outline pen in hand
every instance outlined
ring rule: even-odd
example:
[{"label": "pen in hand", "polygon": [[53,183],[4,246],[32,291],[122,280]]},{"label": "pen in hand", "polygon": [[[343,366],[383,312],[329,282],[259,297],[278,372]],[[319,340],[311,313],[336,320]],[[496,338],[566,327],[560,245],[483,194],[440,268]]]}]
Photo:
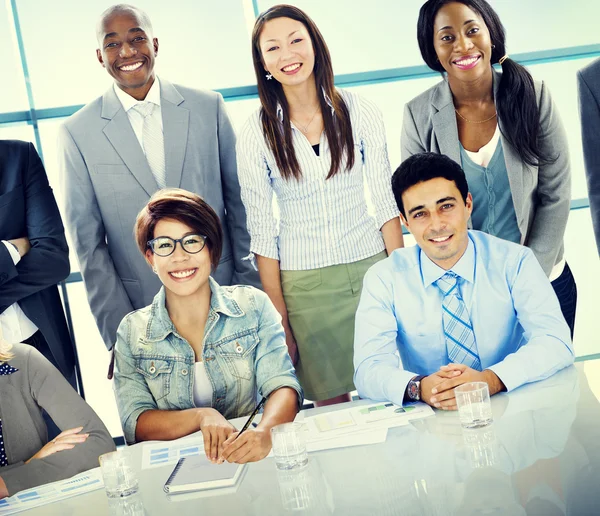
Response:
[{"label": "pen in hand", "polygon": [[261,408],[267,400],[267,398],[263,397],[242,428],[238,434],[236,438],[237,439],[243,432],[247,430],[250,425],[251,425],[253,420],[256,416]]}]

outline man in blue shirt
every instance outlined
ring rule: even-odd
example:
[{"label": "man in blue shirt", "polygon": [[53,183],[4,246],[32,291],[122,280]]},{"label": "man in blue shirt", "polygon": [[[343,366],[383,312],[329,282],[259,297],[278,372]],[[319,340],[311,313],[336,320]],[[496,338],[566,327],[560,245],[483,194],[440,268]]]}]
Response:
[{"label": "man in blue shirt", "polygon": [[354,381],[360,396],[377,400],[388,400],[400,405],[404,402],[421,400],[437,408],[448,410],[457,409],[453,388],[466,382],[486,381],[491,395],[501,391],[510,391],[524,384],[544,379],[573,363],[574,356],[569,329],[562,315],[558,301],[550,283],[530,249],[477,231],[468,231],[467,226],[472,209],[472,201],[464,173],[459,165],[444,155],[427,153],[413,156],[404,162],[393,175],[392,186],[403,222],[415,238],[418,246],[397,250],[367,271],[356,317],[354,356]]}]

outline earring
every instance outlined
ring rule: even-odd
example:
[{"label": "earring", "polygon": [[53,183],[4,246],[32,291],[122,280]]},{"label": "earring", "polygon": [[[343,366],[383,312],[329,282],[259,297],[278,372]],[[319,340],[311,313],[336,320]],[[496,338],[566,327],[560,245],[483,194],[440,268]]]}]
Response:
[{"label": "earring", "polygon": [[157,274],[157,270],[154,266],[152,269],[153,273]]},{"label": "earring", "polygon": [[265,76],[267,80],[272,80],[273,76],[271,75],[273,74],[267,73]]},{"label": "earring", "polygon": [[492,49],[495,49],[495,45],[493,43],[491,46]]}]

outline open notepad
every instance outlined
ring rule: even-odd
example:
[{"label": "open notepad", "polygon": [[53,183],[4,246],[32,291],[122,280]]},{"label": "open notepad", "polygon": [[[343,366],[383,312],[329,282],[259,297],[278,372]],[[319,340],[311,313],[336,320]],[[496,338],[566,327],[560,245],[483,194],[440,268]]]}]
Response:
[{"label": "open notepad", "polygon": [[231,487],[235,485],[241,475],[245,465],[232,463],[213,464],[203,455],[180,458],[175,468],[165,484],[164,491],[170,494],[227,487]]}]

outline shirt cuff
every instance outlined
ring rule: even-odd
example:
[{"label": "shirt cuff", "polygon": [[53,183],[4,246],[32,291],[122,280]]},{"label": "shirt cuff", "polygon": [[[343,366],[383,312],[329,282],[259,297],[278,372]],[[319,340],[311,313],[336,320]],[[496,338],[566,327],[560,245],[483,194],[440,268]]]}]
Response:
[{"label": "shirt cuff", "polygon": [[270,239],[260,239],[252,238],[251,241],[250,251],[255,255],[257,255],[272,259],[279,260],[278,239],[277,237]]},{"label": "shirt cuff", "polygon": [[499,378],[506,388],[506,392],[509,392],[523,385],[526,381],[523,377],[523,375],[519,375],[518,371],[511,370],[510,365],[508,368],[502,361],[496,364],[487,368],[485,368],[495,373],[498,378]]},{"label": "shirt cuff", "polygon": [[6,247],[12,259],[15,266],[20,262],[21,258],[20,254],[19,253],[15,247],[10,243],[8,241],[2,240],[2,242]]},{"label": "shirt cuff", "polygon": [[384,224],[393,219],[398,218],[400,213],[395,203],[393,206],[389,206],[384,209],[378,210],[375,215],[375,219],[379,230]]}]

